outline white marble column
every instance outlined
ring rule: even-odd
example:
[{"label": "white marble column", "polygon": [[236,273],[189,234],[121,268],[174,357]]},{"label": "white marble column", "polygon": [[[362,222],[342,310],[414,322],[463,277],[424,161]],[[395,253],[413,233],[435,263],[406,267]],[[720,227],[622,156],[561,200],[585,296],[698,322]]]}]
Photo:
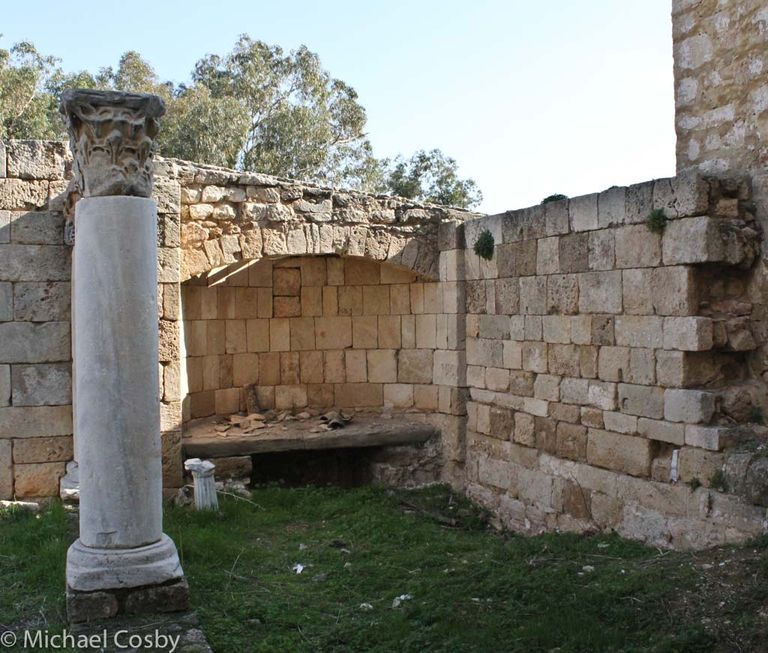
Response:
[{"label": "white marble column", "polygon": [[75,171],[83,196],[74,209],[76,231],[73,266],[74,382],[74,426],[77,445],[80,482],[80,537],[68,550],[66,577],[70,590],[85,592],[155,585],[184,577],[174,543],[162,531],[162,479],[158,366],[158,344],[156,204],[148,196],[151,191],[151,137],[155,134],[146,126],[162,114],[162,104],[157,97],[113,93],[75,92],[62,97],[62,110],[69,120],[75,158]]}]

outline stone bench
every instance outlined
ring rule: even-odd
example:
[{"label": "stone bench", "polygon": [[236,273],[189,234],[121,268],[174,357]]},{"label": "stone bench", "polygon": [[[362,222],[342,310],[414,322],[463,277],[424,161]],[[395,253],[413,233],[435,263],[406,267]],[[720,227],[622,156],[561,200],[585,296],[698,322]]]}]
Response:
[{"label": "stone bench", "polygon": [[400,417],[383,418],[375,417],[357,417],[342,429],[313,433],[300,422],[287,422],[285,430],[278,424],[252,434],[245,435],[199,434],[182,438],[183,458],[220,458],[284,452],[382,447],[419,444],[439,435],[439,429],[422,421],[415,421]]}]

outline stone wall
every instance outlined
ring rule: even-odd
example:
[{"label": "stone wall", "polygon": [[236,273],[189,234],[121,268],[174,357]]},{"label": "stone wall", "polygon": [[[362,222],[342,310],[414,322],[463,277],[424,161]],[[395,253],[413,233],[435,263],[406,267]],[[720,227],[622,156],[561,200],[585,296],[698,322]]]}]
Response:
[{"label": "stone wall", "polygon": [[0,500],[15,496],[57,496],[59,480],[73,454],[72,444],[70,324],[70,249],[64,245],[63,193],[66,187],[65,168],[68,152],[65,145],[13,141],[5,145],[0,142]]},{"label": "stone wall", "polygon": [[768,167],[768,144],[765,137],[768,129],[768,8],[762,0],[740,0],[736,2],[724,2],[717,0],[673,0],[673,23],[677,148],[678,171],[694,166],[709,174],[733,174]]},{"label": "stone wall", "polygon": [[[734,426],[751,419],[764,403],[761,394],[749,392],[744,353],[758,346],[752,328],[753,306],[746,297],[746,277],[758,251],[758,234],[744,187],[732,192],[715,181],[688,174],[467,222],[465,262],[467,321],[466,362],[469,388],[466,482],[469,495],[489,508],[505,526],[521,531],[614,529],[624,535],[664,546],[699,546],[751,536],[764,531],[765,508],[743,505],[738,498],[711,489],[719,485],[725,447],[745,434]],[[481,260],[471,249],[481,231],[488,229],[497,243],[492,260]],[[668,221],[661,234],[653,232],[645,221],[653,209],[662,209]]]},{"label": "stone wall", "polygon": [[269,259],[231,266],[218,273],[187,282],[182,286],[183,325],[189,398],[185,405],[185,419],[233,413],[246,408],[246,388],[253,384],[258,407],[288,409],[308,406],[375,409],[387,406],[400,410],[438,411],[438,386],[433,384],[434,350],[448,348],[447,316],[443,312],[443,289],[440,283],[420,280],[412,271],[365,259],[328,256]]}]

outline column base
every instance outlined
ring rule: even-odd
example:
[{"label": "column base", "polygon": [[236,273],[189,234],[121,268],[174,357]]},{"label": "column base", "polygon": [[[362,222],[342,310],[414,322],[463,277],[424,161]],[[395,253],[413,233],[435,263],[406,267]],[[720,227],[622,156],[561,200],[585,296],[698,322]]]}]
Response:
[{"label": "column base", "polygon": [[120,589],[103,589],[87,592],[75,590],[68,585],[66,595],[66,609],[69,622],[73,624],[93,622],[125,616],[189,611],[189,589],[186,579],[182,577],[159,585],[155,585]]},{"label": "column base", "polygon": [[73,590],[81,592],[91,592],[99,590],[124,589],[159,585],[184,577],[174,542],[164,533],[159,541],[142,547],[122,549],[93,548],[84,545],[79,538],[70,547],[67,553],[66,578],[67,586]]}]

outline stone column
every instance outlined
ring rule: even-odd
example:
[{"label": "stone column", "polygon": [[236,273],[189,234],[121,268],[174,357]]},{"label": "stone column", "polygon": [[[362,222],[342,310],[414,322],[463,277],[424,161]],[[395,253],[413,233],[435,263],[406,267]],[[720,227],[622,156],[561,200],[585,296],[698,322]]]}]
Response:
[{"label": "stone column", "polygon": [[114,616],[122,604],[141,605],[142,601],[125,595],[164,585],[167,609],[184,609],[188,592],[174,543],[162,531],[162,484],[158,363],[157,268],[156,204],[151,197],[153,141],[164,106],[157,96],[97,91],[68,91],[62,95],[60,108],[68,123],[74,159],[75,180],[81,197],[75,208],[75,244],[73,264],[74,386],[74,424],[80,476],[80,537],[69,549],[67,559],[68,613],[73,622],[93,618],[92,606],[99,606],[99,617]]}]

